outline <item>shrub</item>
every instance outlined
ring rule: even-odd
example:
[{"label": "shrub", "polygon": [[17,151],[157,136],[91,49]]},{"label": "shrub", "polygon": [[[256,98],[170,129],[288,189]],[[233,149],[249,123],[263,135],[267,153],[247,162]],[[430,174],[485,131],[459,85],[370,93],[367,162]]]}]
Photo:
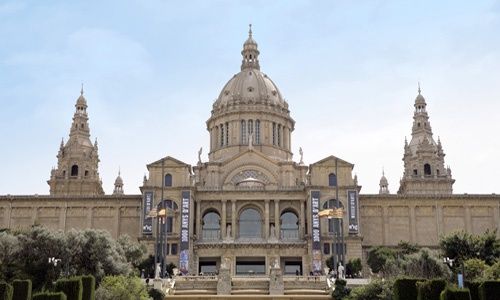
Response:
[{"label": "shrub", "polygon": [[94,276],[90,275],[83,275],[82,277],[81,275],[82,287],[82,300],[94,300],[95,298],[95,280]]},{"label": "shrub", "polygon": [[500,258],[499,260],[485,270],[484,277],[487,280],[498,280],[496,279],[500,278]]},{"label": "shrub", "polygon": [[367,262],[370,267],[374,273],[378,273],[383,267],[388,259],[395,258],[396,256],[395,251],[389,248],[383,246],[379,246],[372,249],[368,252],[368,255]]},{"label": "shrub", "polygon": [[500,294],[500,281],[496,280],[498,281],[485,281],[480,285],[479,290],[479,298],[482,300],[493,300],[497,299]]},{"label": "shrub", "polygon": [[480,259],[474,258],[469,259],[464,261],[465,274],[468,280],[476,280],[481,279],[484,275],[485,271],[488,267],[484,261]]},{"label": "shrub", "polygon": [[32,284],[31,280],[14,280],[12,286],[13,284],[13,295],[12,299],[15,300],[31,300],[32,292]]},{"label": "shrub", "polygon": [[342,279],[338,279],[336,280],[335,281],[335,288],[333,292],[332,291],[332,296],[335,300],[339,300],[343,299],[350,294],[350,290],[346,287],[347,281]]},{"label": "shrub", "polygon": [[139,278],[135,277],[119,275],[120,276],[110,276],[104,277],[99,287],[96,291],[96,299],[103,300],[148,300],[148,294],[145,286]]},{"label": "shrub", "polygon": [[349,260],[346,265],[346,275],[352,277],[356,277],[361,270],[362,270],[362,265],[361,260],[360,258],[356,258],[358,259]]},{"label": "shrub", "polygon": [[473,300],[479,300],[479,286],[480,286],[482,282],[480,281],[465,281],[464,283],[466,288],[468,288],[470,292],[471,298]]},{"label": "shrub", "polygon": [[68,300],[82,300],[82,281],[80,277],[73,277],[75,278],[65,279],[61,279],[56,282],[55,289],[56,292],[63,292],[66,296]]},{"label": "shrub", "polygon": [[416,300],[418,295],[416,283],[420,281],[423,281],[423,279],[405,278],[399,278],[394,282],[393,295],[393,299],[396,300]]},{"label": "shrub", "polygon": [[375,280],[366,285],[358,287],[353,289],[350,294],[347,298],[349,300],[375,300],[373,299],[382,300],[391,300],[392,294],[391,290],[392,284],[390,281],[385,281]]},{"label": "shrub", "polygon": [[13,287],[9,284],[4,282],[0,282],[0,300],[10,300],[12,299],[13,291]]},{"label": "shrub", "polygon": [[442,291],[442,292],[440,296],[440,300],[470,300],[471,298],[469,289],[461,289],[449,287]]},{"label": "shrub", "polygon": [[151,288],[150,290],[149,288],[148,295],[154,300],[163,300],[165,297],[165,295],[163,291],[157,289]]},{"label": "shrub", "polygon": [[416,282],[418,295],[417,298],[419,300],[439,300],[441,292],[445,289],[447,284],[445,280],[440,279],[437,279],[433,280],[429,280],[422,282]]},{"label": "shrub", "polygon": [[32,299],[35,300],[67,300],[67,299],[66,295],[62,292],[58,292],[56,293],[38,293],[34,295]]}]

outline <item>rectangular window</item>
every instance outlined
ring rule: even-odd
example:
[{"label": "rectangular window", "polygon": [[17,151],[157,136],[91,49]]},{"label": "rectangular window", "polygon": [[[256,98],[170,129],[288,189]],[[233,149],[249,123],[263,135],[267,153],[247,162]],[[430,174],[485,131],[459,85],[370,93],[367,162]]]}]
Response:
[{"label": "rectangular window", "polygon": [[242,120],[241,123],[241,144],[247,144],[246,131],[246,124],[245,120]]},{"label": "rectangular window", "polygon": [[171,255],[177,255],[178,251],[178,244],[174,243],[175,244],[171,244]]},{"label": "rectangular window", "polygon": [[278,147],[279,146],[281,146],[281,125],[278,125],[277,138]]},{"label": "rectangular window", "polygon": [[260,120],[256,120],[255,125],[255,144],[260,144]]},{"label": "rectangular window", "polygon": [[167,217],[166,220],[166,229],[167,234],[171,234],[172,233],[173,225],[173,217]]},{"label": "rectangular window", "polygon": [[324,243],[323,246],[324,246],[323,249],[324,247],[323,251],[325,255],[329,255],[330,253],[330,244],[328,243]]}]

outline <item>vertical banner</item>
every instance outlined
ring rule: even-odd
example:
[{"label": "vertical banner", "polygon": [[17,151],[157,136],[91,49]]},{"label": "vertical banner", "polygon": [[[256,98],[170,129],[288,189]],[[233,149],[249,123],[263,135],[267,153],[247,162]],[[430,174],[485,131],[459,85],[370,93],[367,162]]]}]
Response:
[{"label": "vertical banner", "polygon": [[184,275],[188,274],[189,270],[189,227],[190,219],[189,221],[190,215],[190,191],[182,191],[181,219],[180,242],[179,268],[180,272]]},{"label": "vertical banner", "polygon": [[312,231],[312,269],[313,273],[317,273],[322,271],[321,268],[321,252],[320,229],[320,220],[319,216],[320,198],[320,191],[311,191],[311,209]]},{"label": "vertical banner", "polygon": [[146,192],[144,193],[143,206],[143,234],[146,235],[152,235],[152,231],[153,231],[152,225],[153,221],[149,214],[153,206],[153,192]]},{"label": "vertical banner", "polygon": [[358,234],[359,232],[358,208],[358,198],[357,191],[348,191],[348,199],[349,221],[349,234]]}]

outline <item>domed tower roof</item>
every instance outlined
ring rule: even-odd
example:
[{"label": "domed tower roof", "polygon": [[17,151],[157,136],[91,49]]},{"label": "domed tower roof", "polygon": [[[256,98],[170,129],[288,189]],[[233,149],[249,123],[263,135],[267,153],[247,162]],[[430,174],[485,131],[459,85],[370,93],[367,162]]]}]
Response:
[{"label": "domed tower roof", "polygon": [[233,76],[226,84],[223,88],[213,106],[215,110],[219,108],[223,108],[231,104],[242,103],[249,104],[260,103],[287,108],[288,105],[283,98],[277,86],[267,75],[260,71],[258,44],[253,38],[251,27],[250,27],[248,39],[244,43],[241,53],[243,57],[241,71]]},{"label": "domed tower roof", "polygon": [[224,86],[212,106],[211,116],[207,121],[207,129],[210,133],[210,144],[209,161],[222,161],[249,149],[253,151],[258,151],[279,160],[288,160],[292,159],[291,144],[291,133],[294,129],[295,122],[290,116],[290,112],[287,104],[275,83],[265,74],[260,69],[258,44],[253,37],[252,28],[250,27],[248,37],[244,43],[241,53],[242,57],[240,72],[234,75]]},{"label": "domed tower roof", "polygon": [[117,178],[115,179],[113,195],[121,195],[124,193],[123,188],[123,180],[121,177],[121,171],[119,170]]},{"label": "domed tower roof", "polygon": [[388,181],[386,177],[385,178],[385,173],[383,169],[381,180],[380,178],[380,180],[379,187],[380,185],[379,194],[388,194],[390,193],[388,187]]}]

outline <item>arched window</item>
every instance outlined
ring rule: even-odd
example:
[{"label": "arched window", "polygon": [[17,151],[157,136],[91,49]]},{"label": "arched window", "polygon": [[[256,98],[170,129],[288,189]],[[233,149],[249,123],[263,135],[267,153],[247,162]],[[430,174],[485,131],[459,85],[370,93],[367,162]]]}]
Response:
[{"label": "arched window", "polygon": [[239,238],[258,238],[262,237],[262,219],[260,214],[258,210],[252,208],[244,209],[240,215],[239,222]]},{"label": "arched window", "polygon": [[78,165],[73,165],[71,168],[71,176],[78,176]]},{"label": "arched window", "polygon": [[273,145],[276,145],[276,124],[274,121],[272,124],[272,141]]},{"label": "arched window", "polygon": [[222,123],[220,126],[221,135],[220,133],[220,135],[221,139],[220,137],[220,146],[223,147],[224,145],[225,138],[224,134],[225,130],[224,132],[224,127]]},{"label": "arched window", "polygon": [[245,144],[248,143],[247,140],[246,123],[246,121],[242,119],[240,128],[241,130],[241,144]]},{"label": "arched window", "polygon": [[327,182],[329,182],[329,186],[337,186],[337,178],[335,174],[334,173],[330,173],[328,177],[329,181]]},{"label": "arched window", "polygon": [[297,215],[294,212],[288,211],[282,214],[280,218],[281,238],[282,239],[295,240],[299,238],[299,223],[298,225],[299,220]]},{"label": "arched window", "polygon": [[165,208],[166,208],[166,214],[165,216],[161,218],[161,228],[162,234],[165,233],[165,229],[167,233],[168,234],[172,233],[173,229],[173,216],[171,215],[172,211],[174,211],[178,210],[178,206],[175,201],[169,200],[163,200],[163,201],[159,203],[157,208],[159,212],[160,211]]},{"label": "arched window", "polygon": [[170,174],[166,174],[164,178],[164,186],[167,187],[171,187],[172,185],[172,175]]},{"label": "arched window", "polygon": [[281,146],[282,129],[281,125],[278,125],[277,134],[277,142],[278,146]]},{"label": "arched window", "polygon": [[[332,218],[328,220],[328,232],[331,233],[340,233],[339,228],[340,230],[340,219]],[[342,202],[337,203],[336,199],[331,199],[329,200],[324,202],[323,207],[323,209],[336,208],[344,208]]]},{"label": "arched window", "polygon": [[431,168],[430,164],[426,163],[425,165],[424,163],[424,175],[431,175]]},{"label": "arched window", "polygon": [[214,141],[214,148],[217,148],[218,143],[219,139],[219,127],[217,126],[215,126]]},{"label": "arched window", "polygon": [[256,120],[255,123],[255,144],[260,144],[260,120]]},{"label": "arched window", "polygon": [[213,211],[211,211],[206,213],[203,217],[202,224],[202,238],[205,240],[216,240],[220,239],[220,218],[219,214]]},{"label": "arched window", "polygon": [[[253,120],[248,120],[248,135],[250,136],[253,132]],[[255,137],[253,137],[253,142],[255,139]]]}]

